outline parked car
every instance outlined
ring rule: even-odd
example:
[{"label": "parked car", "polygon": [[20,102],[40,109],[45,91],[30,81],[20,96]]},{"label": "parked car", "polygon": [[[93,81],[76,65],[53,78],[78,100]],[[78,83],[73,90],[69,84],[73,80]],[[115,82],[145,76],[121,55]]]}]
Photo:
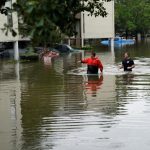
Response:
[{"label": "parked car", "polygon": [[[114,43],[116,45],[131,45],[135,44],[135,40],[133,39],[124,39],[118,36],[116,38],[115,36]],[[106,45],[110,45],[111,43],[112,42],[108,39],[109,40],[105,40],[101,41],[101,44]]]},{"label": "parked car", "polygon": [[0,43],[0,51],[2,51],[6,49],[5,45],[3,44],[5,43]]},{"label": "parked car", "polygon": [[62,53],[66,53],[75,51],[75,49],[74,49],[70,46],[66,44],[57,44],[54,48],[60,52]]}]

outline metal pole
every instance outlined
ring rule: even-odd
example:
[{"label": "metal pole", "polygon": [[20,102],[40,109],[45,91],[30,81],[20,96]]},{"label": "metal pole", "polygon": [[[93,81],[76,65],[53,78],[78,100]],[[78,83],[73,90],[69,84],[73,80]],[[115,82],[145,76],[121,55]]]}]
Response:
[{"label": "metal pole", "polygon": [[85,46],[84,45],[84,31],[83,30],[84,22],[83,18],[84,19],[83,15],[84,15],[82,11],[81,13],[81,47]]},{"label": "metal pole", "polygon": [[111,43],[111,47],[112,59],[113,64],[115,62],[115,58],[114,45],[114,38],[112,38],[110,39]]},{"label": "metal pole", "polygon": [[70,38],[68,38],[68,44],[70,47],[71,43]]},{"label": "metal pole", "polygon": [[15,41],[14,44],[14,58],[17,62],[19,59],[19,52],[18,41]]},{"label": "metal pole", "polygon": [[115,49],[114,48],[114,38],[112,38],[110,39],[111,43],[111,50]]}]

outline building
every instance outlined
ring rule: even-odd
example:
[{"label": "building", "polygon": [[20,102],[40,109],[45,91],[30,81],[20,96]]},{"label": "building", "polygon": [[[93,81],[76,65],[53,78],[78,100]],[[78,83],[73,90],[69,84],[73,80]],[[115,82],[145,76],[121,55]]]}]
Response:
[{"label": "building", "polygon": [[[7,33],[3,30],[4,28],[4,24],[8,24],[8,26],[12,27],[17,33],[18,29],[18,18],[16,13],[14,12],[12,13],[8,13],[7,17],[5,14],[1,14],[0,17],[0,21],[1,19],[0,24],[0,30],[1,28],[0,33],[0,42],[9,42],[16,41],[18,40],[18,36],[12,36],[12,34],[9,30],[8,35],[4,34]],[[11,7],[12,3],[16,1],[14,0],[10,0],[8,1],[7,1],[5,6],[8,7],[12,8]]]},{"label": "building", "polygon": [[[5,42],[13,42],[14,44],[15,55],[14,56],[17,61],[19,59],[18,46],[18,42],[19,38],[18,34],[15,36],[13,36],[11,31],[8,30],[7,35],[6,34],[6,30],[4,30],[4,25],[6,24],[11,28],[17,33],[18,33],[18,17],[16,12],[12,12],[14,13],[10,13],[6,16],[5,14],[0,14],[0,43]],[[13,3],[17,1],[15,0],[7,0],[7,1],[5,5],[7,7],[11,8]]]},{"label": "building", "polygon": [[[109,38],[113,39],[115,30],[114,29],[114,1],[110,1],[112,2],[105,2],[104,4],[104,8],[105,6],[107,13],[108,11],[108,16],[103,18],[104,17],[99,16],[99,17],[90,16],[89,17],[87,12],[83,12],[77,15],[77,19],[76,30],[78,34],[74,37],[71,38],[71,40],[74,40],[75,45],[83,47],[84,45],[84,41],[88,39],[94,39]],[[14,54],[15,60],[18,60],[19,58],[18,45],[18,40],[20,39],[18,34],[14,37],[10,31],[9,30],[8,35],[5,35],[5,33],[2,29],[4,28],[4,24],[8,24],[11,27],[17,32],[18,32],[18,20],[17,13],[15,12],[8,14],[8,16],[3,15],[5,14],[0,14],[0,42],[13,42],[14,44]],[[16,2],[16,0],[9,0],[6,2],[6,6],[11,8],[12,7],[12,3]],[[69,45],[70,45],[70,40],[68,41]]]},{"label": "building", "polygon": [[107,17],[104,17],[104,18],[100,16],[98,17],[92,16],[88,16],[88,13],[86,12],[82,12],[82,13],[77,15],[78,22],[77,23],[76,29],[78,33],[79,34],[75,37],[76,41],[76,45],[79,45],[84,46],[84,41],[87,39],[95,39],[108,38],[113,39],[115,34],[114,19],[114,1],[110,1],[112,2],[105,2],[104,5],[105,8],[108,13]]}]

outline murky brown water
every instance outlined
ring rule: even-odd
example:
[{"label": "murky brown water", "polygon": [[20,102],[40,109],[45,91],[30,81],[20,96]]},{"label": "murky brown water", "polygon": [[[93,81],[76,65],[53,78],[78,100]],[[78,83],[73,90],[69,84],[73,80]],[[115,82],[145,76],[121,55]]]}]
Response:
[{"label": "murky brown water", "polygon": [[[98,54],[101,58],[104,64],[104,74],[100,76],[86,76],[85,65],[81,66],[77,61],[80,59],[81,55],[78,53],[71,54],[59,57],[51,61],[47,61],[45,65],[43,62],[38,62],[15,64],[7,63],[7,61],[0,61],[0,150],[74,150],[142,150],[150,150],[150,63],[150,44],[146,43],[139,44],[141,45],[128,46],[119,48],[115,47],[115,53],[114,53],[106,47],[98,48]],[[122,71],[118,70],[117,66],[119,65],[123,53],[127,48],[130,52],[135,61],[136,67],[131,74],[126,74]],[[87,52],[85,56],[90,55]]]}]

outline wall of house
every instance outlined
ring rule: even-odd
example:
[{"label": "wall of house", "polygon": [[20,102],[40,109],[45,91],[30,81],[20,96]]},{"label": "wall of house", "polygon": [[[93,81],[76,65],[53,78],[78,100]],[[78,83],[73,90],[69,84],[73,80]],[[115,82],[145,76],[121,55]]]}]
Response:
[{"label": "wall of house", "polygon": [[83,25],[82,35],[84,39],[88,39],[93,38],[91,39],[95,38],[93,39],[100,38],[113,38],[114,36],[115,29],[114,28],[114,1],[110,1],[112,2],[105,2],[104,7],[105,7],[107,12],[108,12],[108,16],[104,18],[100,16],[98,17],[90,16],[89,17],[87,12],[83,12],[82,14],[82,18],[83,20],[81,26]]},{"label": "wall of house", "polygon": [[[5,35],[6,31],[3,31],[4,27],[4,24],[9,24],[10,22],[8,20],[8,16],[3,15],[5,14],[0,14],[0,42],[7,42],[14,41],[18,40],[18,36],[13,37],[11,32],[8,32],[8,35]],[[17,14],[18,13],[14,12],[12,14],[12,22],[13,28],[17,33],[18,31],[18,19]],[[6,5],[7,7],[11,7],[11,4],[15,2],[17,0],[11,0],[7,2]],[[10,16],[11,18],[11,15]]]}]

